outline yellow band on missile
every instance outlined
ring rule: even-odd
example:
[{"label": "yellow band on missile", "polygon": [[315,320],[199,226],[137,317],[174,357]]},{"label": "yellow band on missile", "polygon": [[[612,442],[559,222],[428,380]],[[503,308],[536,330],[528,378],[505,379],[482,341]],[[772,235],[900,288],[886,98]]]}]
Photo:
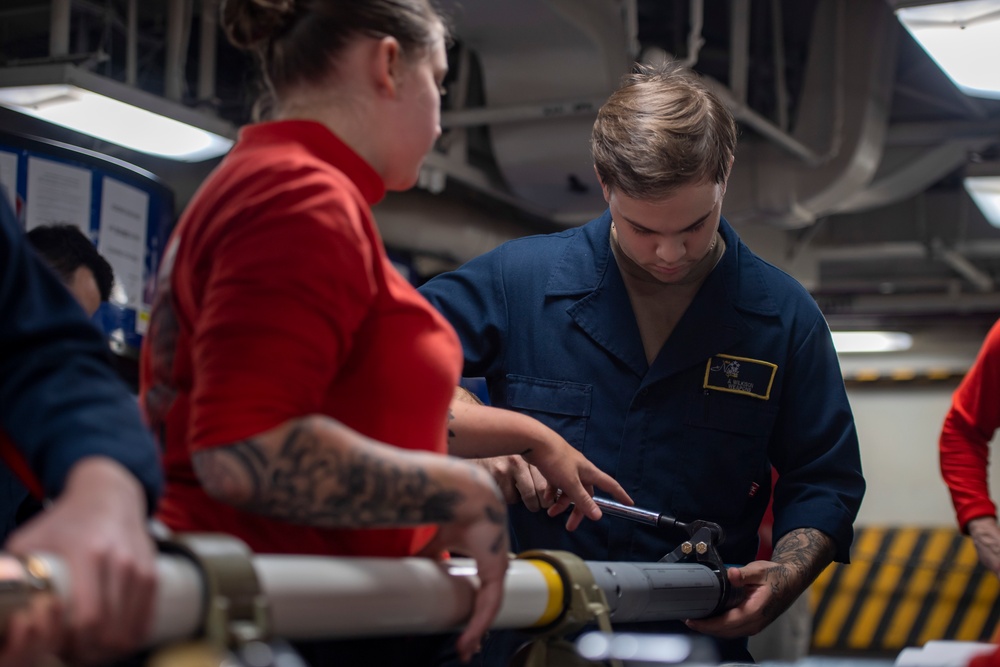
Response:
[{"label": "yellow band on missile", "polygon": [[545,581],[548,594],[548,598],[545,609],[541,616],[534,622],[533,627],[541,627],[549,625],[559,618],[564,609],[565,594],[563,581],[557,570],[550,563],[540,560],[526,559],[526,562],[531,563],[541,574]]}]

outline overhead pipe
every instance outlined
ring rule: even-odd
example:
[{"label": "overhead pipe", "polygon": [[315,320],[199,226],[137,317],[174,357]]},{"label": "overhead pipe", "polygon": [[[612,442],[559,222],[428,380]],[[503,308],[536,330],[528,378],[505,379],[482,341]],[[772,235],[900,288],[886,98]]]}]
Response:
[{"label": "overhead pipe", "polygon": [[837,2],[835,7],[834,50],[835,55],[833,65],[833,110],[834,114],[831,125],[831,134],[827,151],[820,159],[824,163],[831,161],[838,157],[841,151],[845,131],[846,115],[846,88],[847,82],[844,55],[849,45],[847,37],[847,24],[845,16],[846,9],[843,2]]},{"label": "overhead pipe", "polygon": [[138,0],[128,0],[126,15],[126,77],[125,81],[128,85],[137,86],[138,68]]},{"label": "overhead pipe", "polygon": [[[834,160],[840,152],[843,137],[845,117],[845,85],[844,68],[841,55],[845,46],[844,34],[845,27],[843,2],[835,6],[836,16],[834,57],[833,95],[832,105],[834,112],[829,143],[825,151],[819,152],[803,143],[787,132],[787,119],[779,112],[779,123],[775,124],[746,105],[745,92],[735,93],[716,81],[706,78],[706,82],[731,110],[737,120],[747,125],[775,144],[813,167],[820,166]],[[778,106],[786,106],[784,85],[779,83]],[[774,66],[783,68],[783,57]],[[780,20],[775,23],[775,30],[781,30]],[[742,57],[740,53],[733,52],[731,58]],[[735,61],[731,65],[731,72],[736,66]]]},{"label": "overhead pipe", "polygon": [[733,97],[738,103],[745,104],[748,95],[749,55],[750,21],[750,0],[732,0],[730,10],[730,57],[729,80],[730,89]]},{"label": "overhead pipe", "polygon": [[[472,66],[472,57],[470,49],[464,45],[458,45],[455,79],[448,96],[451,109],[458,111],[466,110],[467,106]],[[460,158],[464,163],[468,163],[468,134],[463,126],[455,125],[453,130],[440,138],[438,144],[449,158]],[[449,127],[442,119],[442,127]],[[450,112],[443,112],[444,116]]]},{"label": "overhead pipe", "polygon": [[969,282],[980,292],[986,293],[994,291],[995,285],[991,276],[974,265],[963,255],[953,249],[947,247],[940,238],[933,238],[930,247],[933,256],[941,261]]},{"label": "overhead pipe", "polygon": [[[819,247],[814,251],[818,259],[825,261],[842,262],[865,261],[891,261],[899,259],[925,259],[928,255],[927,245],[918,241],[905,241],[868,244]],[[955,242],[950,248],[966,258],[980,258],[994,260],[1000,259],[1000,240],[988,239],[973,239],[973,240]]]},{"label": "overhead pipe", "polygon": [[775,89],[777,121],[778,127],[784,131],[788,131],[789,127],[788,114],[788,95],[785,71],[785,46],[782,16],[781,0],[771,0],[773,66],[775,74]]},{"label": "overhead pipe", "polygon": [[0,19],[4,20],[19,17],[27,16],[32,14],[45,13],[51,13],[51,7],[47,7],[43,5],[37,5],[39,6],[34,6],[0,9]]},{"label": "overhead pipe", "polygon": [[607,99],[604,97],[598,97],[501,107],[484,107],[468,108],[444,112],[440,115],[442,128],[455,128],[518,122],[544,120],[584,115],[596,116],[598,110]]},{"label": "overhead pipe", "polygon": [[190,17],[190,0],[170,0],[168,5],[167,26],[167,34],[164,77],[165,81],[165,98],[180,102],[183,98],[185,77],[184,76]]},{"label": "overhead pipe", "polygon": [[[704,9],[703,0],[690,0],[689,5],[690,16],[686,52],[684,58],[669,53],[658,47],[651,47],[645,50],[643,56],[647,62],[654,62],[660,59],[669,59],[689,68],[693,68],[700,58],[700,51],[705,41],[702,34],[704,27]],[[633,35],[632,16],[627,11],[625,16],[626,24],[626,30],[629,35]],[[638,30],[637,25],[633,28],[636,35]],[[637,23],[637,15],[634,19]]]},{"label": "overhead pipe", "polygon": [[638,35],[638,10],[637,6],[638,0],[626,0],[623,4],[623,21],[625,28],[626,51],[629,57],[634,60],[639,57],[641,50],[641,45]]},{"label": "overhead pipe", "polygon": [[[778,124],[774,123],[747,105],[748,49],[749,0],[732,0],[730,30],[733,46],[730,52],[730,71],[732,87],[728,88],[719,82],[706,76],[702,79],[727,106],[738,121],[750,127],[770,141],[811,166],[821,166],[838,156],[842,140],[844,117],[844,70],[840,55],[844,42],[845,22],[843,18],[844,8],[838,3],[835,32],[837,46],[834,50],[834,116],[830,142],[826,150],[820,153],[789,134],[786,112],[787,100],[783,72],[776,77],[778,104],[781,108]],[[688,37],[688,55],[681,63],[690,67],[696,64],[702,43],[703,3],[699,0],[691,0],[692,22]],[[779,33],[775,40],[775,67],[784,70],[783,50]],[[780,2],[775,2],[774,30],[781,31]]]},{"label": "overhead pipe", "polygon": [[727,88],[713,79],[705,77],[703,81],[723,102],[730,110],[738,121],[747,125],[769,140],[789,153],[797,157],[811,166],[818,166],[827,161],[825,157],[811,148],[787,133],[743,102],[738,101]]},{"label": "overhead pipe", "polygon": [[834,310],[827,314],[831,316],[841,315],[890,317],[896,315],[910,316],[917,315],[942,317],[952,315],[992,314],[994,318],[1000,307],[1000,293],[994,292],[966,293],[955,294],[944,291],[937,294],[895,294],[887,295],[861,294],[849,296],[847,308],[841,312]]},{"label": "overhead pipe", "polygon": [[687,67],[692,67],[698,62],[700,55],[700,50],[704,43],[704,39],[702,33],[704,26],[704,7],[703,0],[690,0],[689,7],[691,16],[687,44],[687,52],[685,58],[680,62]]},{"label": "overhead pipe", "polygon": [[51,57],[67,56],[69,53],[71,18],[71,0],[51,0],[50,32],[49,51]]},{"label": "overhead pipe", "polygon": [[201,5],[199,55],[199,65],[197,98],[198,102],[212,102],[216,96],[216,72],[217,50],[218,16],[219,7],[218,0],[202,0]]},{"label": "overhead pipe", "polygon": [[933,183],[950,174],[963,165],[968,165],[969,156],[994,143],[995,139],[944,140],[937,145],[913,148],[895,148],[901,157],[892,156],[894,167],[878,173],[866,188],[842,199],[830,209],[830,213],[848,213],[869,210],[915,196],[926,189],[928,183]]},{"label": "overhead pipe", "polygon": [[[770,142],[795,153],[798,159],[787,159],[762,141],[753,143],[755,150],[738,150],[726,203],[726,218],[735,225],[756,221],[778,228],[791,229],[809,226],[870,186],[884,157],[884,142],[888,121],[892,75],[894,71],[898,25],[893,25],[894,18],[885,6],[865,0],[821,0],[816,6],[812,43],[792,137],[775,127],[759,127]],[[846,35],[865,35],[859,43],[848,46]],[[736,116],[746,118],[740,108]]]},{"label": "overhead pipe", "polygon": [[985,119],[981,120],[966,120],[931,122],[922,122],[918,121],[892,124],[887,133],[886,144],[892,146],[910,146],[933,145],[953,139],[967,139],[996,141],[996,137],[1000,134],[1000,119]]},{"label": "overhead pipe", "polygon": [[[776,125],[747,106],[747,90],[748,50],[749,0],[732,0],[731,34],[734,47],[731,51],[730,68],[732,87],[728,89],[717,82],[710,82],[713,89],[724,101],[738,119],[784,149],[813,166],[819,165],[835,157],[839,143],[833,141],[829,150],[821,155],[787,133],[787,92],[784,80],[784,61],[780,2],[773,0],[773,16],[775,34],[774,51],[779,120]],[[698,61],[703,44],[704,0],[690,0],[691,19],[687,42],[687,53],[681,64],[688,67],[694,67]],[[835,78],[835,108],[842,117],[842,75],[838,67],[838,74]],[[843,29],[843,22],[838,20],[838,35]]]}]

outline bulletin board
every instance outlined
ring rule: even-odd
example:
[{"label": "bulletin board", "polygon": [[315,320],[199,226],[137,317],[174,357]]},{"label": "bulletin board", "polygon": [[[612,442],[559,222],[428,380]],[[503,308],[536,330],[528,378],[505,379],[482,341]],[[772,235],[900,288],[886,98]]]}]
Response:
[{"label": "bulletin board", "polygon": [[0,132],[0,189],[12,205],[23,228],[27,231],[39,225],[70,224],[77,226],[94,242],[98,250],[111,265],[115,275],[115,286],[110,303],[103,305],[94,320],[112,339],[126,350],[137,351],[148,325],[160,256],[174,221],[174,197],[172,191],[153,174],[125,162],[84,149],[36,137]]}]

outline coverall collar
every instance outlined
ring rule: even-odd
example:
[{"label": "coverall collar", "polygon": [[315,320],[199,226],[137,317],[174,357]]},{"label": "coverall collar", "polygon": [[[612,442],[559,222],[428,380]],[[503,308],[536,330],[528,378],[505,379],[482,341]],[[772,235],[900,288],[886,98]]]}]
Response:
[{"label": "coverall collar", "polygon": [[754,327],[740,311],[766,316],[778,314],[777,305],[745,246],[725,219],[721,220],[719,230],[726,244],[725,253],[703,285],[652,365],[647,364],[636,322],[625,287],[608,241],[611,221],[610,210],[574,235],[553,267],[546,285],[546,297],[580,295],[579,299],[567,308],[567,312],[593,340],[619,359],[647,382],[666,377],[722,351],[751,333]]}]

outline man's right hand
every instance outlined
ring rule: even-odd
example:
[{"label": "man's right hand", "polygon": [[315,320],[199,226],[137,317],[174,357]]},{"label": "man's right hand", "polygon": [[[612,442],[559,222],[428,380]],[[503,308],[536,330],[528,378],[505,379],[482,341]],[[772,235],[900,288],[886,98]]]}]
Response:
[{"label": "man's right hand", "polygon": [[968,522],[967,529],[969,534],[972,539],[980,561],[988,569],[1000,577],[1000,528],[995,517],[979,517]]},{"label": "man's right hand", "polygon": [[551,489],[547,481],[534,466],[527,463],[521,456],[514,455],[474,459],[476,464],[485,469],[495,480],[507,504],[514,504],[520,501],[532,512],[550,508],[555,502],[555,489]]}]

